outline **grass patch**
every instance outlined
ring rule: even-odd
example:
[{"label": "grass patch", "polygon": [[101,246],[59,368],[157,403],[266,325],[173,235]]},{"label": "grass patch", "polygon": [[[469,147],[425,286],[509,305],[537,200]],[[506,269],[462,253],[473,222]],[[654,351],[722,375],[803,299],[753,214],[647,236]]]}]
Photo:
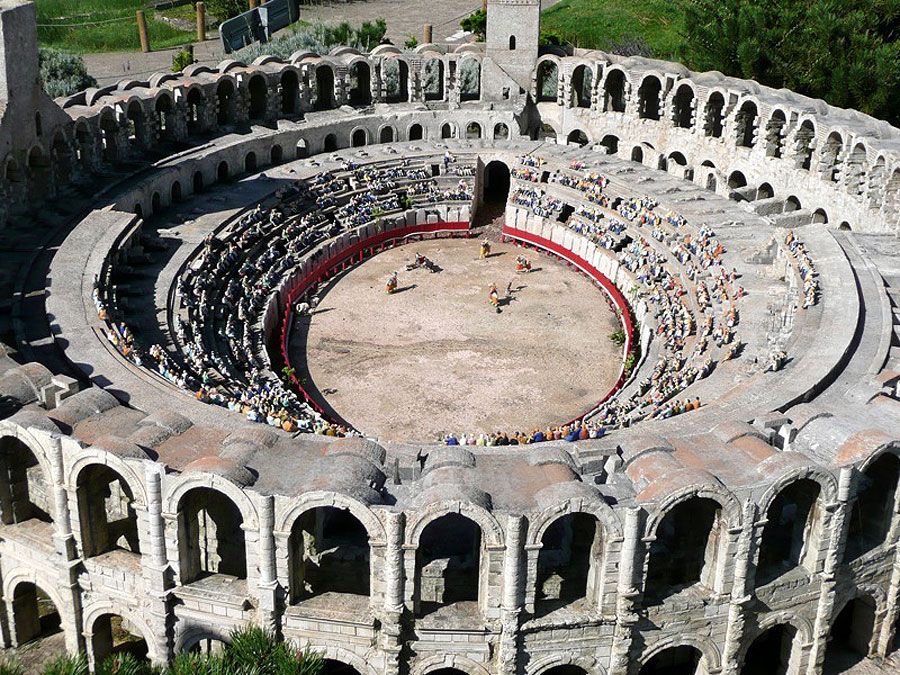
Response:
[{"label": "grass patch", "polygon": [[[39,43],[44,46],[53,47],[76,53],[115,51],[135,51],[141,49],[135,14],[143,5],[142,0],[35,0]],[[154,18],[153,10],[147,9],[147,25],[151,48],[157,50],[178,46],[193,41],[193,32],[179,30]]]},{"label": "grass patch", "polygon": [[542,13],[542,29],[555,32],[576,47],[605,50],[638,37],[644,39],[657,59],[675,59],[681,43],[684,30],[683,16],[674,0],[562,0]]}]

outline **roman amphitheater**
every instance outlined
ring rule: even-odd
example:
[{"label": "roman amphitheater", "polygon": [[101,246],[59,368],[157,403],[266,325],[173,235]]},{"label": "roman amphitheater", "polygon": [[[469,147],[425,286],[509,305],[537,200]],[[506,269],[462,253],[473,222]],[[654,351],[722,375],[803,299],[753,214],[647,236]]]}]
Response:
[{"label": "roman amphitheater", "polygon": [[[900,626],[900,403],[900,130],[859,113],[715,73],[694,73],[677,64],[580,50],[568,54],[539,48],[537,0],[489,0],[488,39],[452,49],[426,43],[409,52],[385,44],[366,54],[349,49],[186,68],[50,101],[39,87],[33,5],[19,0],[0,0],[0,188],[2,323],[0,454],[0,626],[4,647],[18,647],[56,631],[69,651],[86,650],[92,665],[121,647],[123,633],[156,664],[187,650],[216,650],[240,626],[261,624],[295,645],[324,653],[328,673],[512,675],[809,674],[838,671],[847,661],[892,659]],[[385,277],[398,269],[400,292],[384,293]],[[403,266],[421,251],[433,268]],[[534,266],[527,274],[512,271],[520,254]],[[497,310],[488,304],[488,284],[500,286]]]}]

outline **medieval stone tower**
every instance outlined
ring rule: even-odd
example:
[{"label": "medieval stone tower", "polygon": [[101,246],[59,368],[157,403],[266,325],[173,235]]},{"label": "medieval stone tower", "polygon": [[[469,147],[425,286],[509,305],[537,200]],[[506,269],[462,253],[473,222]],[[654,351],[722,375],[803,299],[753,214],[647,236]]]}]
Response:
[{"label": "medieval stone tower", "polygon": [[540,0],[489,0],[486,41],[485,70],[486,95],[500,100],[517,98],[530,90],[532,77],[538,54],[538,44],[540,25]]}]

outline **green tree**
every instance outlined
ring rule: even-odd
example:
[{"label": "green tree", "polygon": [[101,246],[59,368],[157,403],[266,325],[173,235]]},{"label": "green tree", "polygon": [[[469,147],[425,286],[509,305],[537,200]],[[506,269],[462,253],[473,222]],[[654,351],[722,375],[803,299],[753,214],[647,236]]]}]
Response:
[{"label": "green tree", "polygon": [[222,22],[246,11],[249,11],[249,3],[245,0],[206,0],[205,6],[208,12],[212,14],[215,18]]},{"label": "green tree", "polygon": [[53,98],[68,96],[97,85],[96,80],[87,73],[83,60],[78,56],[59,50],[51,48],[40,48],[39,55],[40,76],[46,93]]},{"label": "green tree", "polygon": [[459,24],[464,30],[472,32],[478,40],[485,40],[487,15],[484,10],[479,9],[463,19]]}]

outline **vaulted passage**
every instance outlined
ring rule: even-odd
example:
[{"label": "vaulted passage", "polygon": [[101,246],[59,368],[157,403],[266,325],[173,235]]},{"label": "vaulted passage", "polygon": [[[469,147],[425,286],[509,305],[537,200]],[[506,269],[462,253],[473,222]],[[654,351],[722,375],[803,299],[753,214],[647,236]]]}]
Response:
[{"label": "vaulted passage", "polygon": [[696,648],[685,645],[664,650],[653,657],[641,668],[640,675],[694,675],[698,673],[701,654]]},{"label": "vaulted passage", "polygon": [[246,578],[247,570],[244,532],[242,528],[243,519],[237,506],[224,494],[209,488],[195,488],[186,493],[180,500],[178,517],[179,525],[179,554],[181,565],[181,583],[189,583],[213,574],[231,575],[240,579]]},{"label": "vaulted passage", "polygon": [[840,668],[846,668],[861,661],[868,656],[873,637],[873,631],[875,620],[875,604],[873,599],[868,596],[859,596],[849,602],[836,617],[831,628],[825,659],[824,672],[841,672]]},{"label": "vaulted passage", "polygon": [[416,554],[415,605],[419,616],[424,616],[444,606],[458,603],[477,602],[479,598],[479,576],[482,548],[482,536],[480,527],[473,521],[457,513],[450,513],[429,523],[422,532]]},{"label": "vaulted passage", "polygon": [[0,518],[5,526],[32,520],[50,522],[49,487],[36,457],[29,447],[14,437],[5,437],[0,440]]},{"label": "vaulted passage", "polygon": [[650,604],[659,603],[667,597],[695,584],[708,588],[712,586],[724,525],[719,504],[710,499],[695,497],[673,507],[658,525],[655,542],[651,543],[645,589],[645,603]]},{"label": "vaulted passage", "polygon": [[568,664],[553,667],[543,672],[542,675],[588,675],[586,670],[578,666]]},{"label": "vaulted passage", "polygon": [[134,507],[134,497],[130,488],[119,474],[106,466],[93,465],[80,472],[77,485],[83,554],[86,558],[118,549],[139,554],[138,527],[137,517]]},{"label": "vaulted passage", "polygon": [[367,596],[369,592],[370,574],[369,562],[370,550],[367,531],[360,521],[348,511],[332,507],[319,507],[303,513],[295,522],[291,530],[289,551],[291,598],[294,602],[329,592]]},{"label": "vaulted passage", "polygon": [[324,659],[323,675],[360,675],[359,671],[353,667],[340,661],[332,659]]},{"label": "vaulted passage", "polygon": [[770,628],[757,637],[750,646],[746,654],[740,675],[787,675],[798,658],[794,654],[797,632],[792,626],[785,624],[780,624]]},{"label": "vaulted passage", "polygon": [[894,454],[884,454],[873,463],[860,475],[855,499],[851,512],[845,552],[845,561],[853,560],[882,544],[890,530],[900,472],[900,460]]},{"label": "vaulted passage", "polygon": [[815,566],[820,531],[821,509],[819,502],[820,486],[812,480],[799,480],[784,488],[773,501],[766,513],[766,522],[762,535],[756,581],[758,586],[767,584],[794,569],[801,567],[811,574]]},{"label": "vaulted passage", "polygon": [[549,526],[542,536],[537,569],[537,585],[535,597],[535,612],[539,615],[560,607],[581,601],[588,602],[597,592],[597,577],[602,569],[602,528],[595,517],[584,513],[574,513],[560,517]]},{"label": "vaulted passage", "polygon": [[108,657],[114,654],[128,653],[140,660],[146,659],[148,651],[147,643],[136,628],[121,616],[114,614],[106,614],[99,617],[93,625],[91,643],[95,663],[100,664]]},{"label": "vaulted passage", "polygon": [[12,615],[15,640],[17,645],[22,645],[31,641],[59,632],[61,624],[61,619],[57,609],[47,594],[34,584],[29,582],[21,582],[14,588],[12,600]]}]

